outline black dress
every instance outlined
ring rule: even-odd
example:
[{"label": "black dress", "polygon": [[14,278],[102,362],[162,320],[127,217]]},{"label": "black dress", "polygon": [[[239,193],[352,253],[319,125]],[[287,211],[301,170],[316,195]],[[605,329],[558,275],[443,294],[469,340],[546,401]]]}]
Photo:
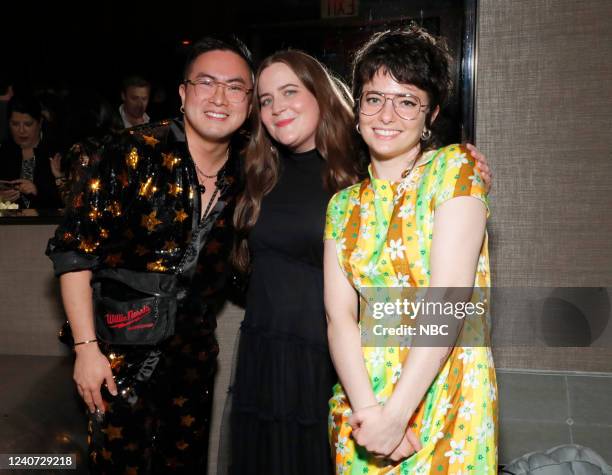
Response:
[{"label": "black dress", "polygon": [[332,472],[327,433],[328,401],[336,379],[327,344],[326,321],[323,299],[323,236],[326,207],[331,194],[324,190],[322,182],[323,159],[315,150],[300,154],[284,154],[281,158],[281,173],[277,185],[263,200],[260,216],[249,237],[252,267],[247,296],[246,315],[241,327],[234,380],[228,400],[229,414],[229,427],[224,427],[224,439],[221,444],[220,465],[222,473],[239,474],[291,475],[295,474],[324,475]]}]

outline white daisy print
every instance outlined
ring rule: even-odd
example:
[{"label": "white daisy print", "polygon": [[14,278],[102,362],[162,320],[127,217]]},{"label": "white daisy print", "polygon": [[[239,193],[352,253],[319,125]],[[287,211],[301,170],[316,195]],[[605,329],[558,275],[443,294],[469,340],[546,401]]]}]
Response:
[{"label": "white daisy print", "polygon": [[475,358],[474,350],[471,348],[464,348],[462,353],[459,355],[459,359],[463,361],[464,365],[466,365],[473,362]]},{"label": "white daisy print", "polygon": [[363,271],[367,276],[371,278],[375,277],[380,274],[380,273],[376,267],[376,265],[374,262],[370,262],[364,269]]},{"label": "white daisy print", "polygon": [[401,238],[396,240],[389,240],[389,246],[385,249],[390,255],[392,261],[398,258],[403,259],[404,257],[404,253],[407,249],[405,245],[402,242]]},{"label": "white daisy print", "polygon": [[488,392],[489,398],[491,401],[495,401],[497,398],[497,391],[495,386],[493,383],[489,383],[489,390]]},{"label": "white daisy print", "polygon": [[363,224],[360,228],[360,234],[363,239],[370,239],[372,226]]},{"label": "white daisy print", "polygon": [[484,255],[481,255],[478,260],[477,271],[477,272],[485,274],[487,269],[486,266],[486,260]]},{"label": "white daisy print", "polygon": [[450,397],[448,396],[443,398],[442,398],[438,405],[438,409],[442,415],[445,415],[450,408],[452,408],[452,404],[450,402]]},{"label": "white daisy print", "polygon": [[339,437],[338,442],[335,443],[336,449],[337,447],[337,452],[341,454],[343,457],[346,453],[347,449],[346,445],[347,443],[347,437]]},{"label": "white daisy print", "polygon": [[414,205],[411,203],[406,203],[400,207],[400,212],[399,210],[398,217],[401,218],[407,218],[413,216],[415,212]]},{"label": "white daisy print", "polygon": [[493,436],[494,429],[493,422],[489,415],[483,422],[481,426],[477,429],[477,438],[480,442],[484,442],[486,438]]},{"label": "white daisy print", "polygon": [[478,381],[475,369],[471,369],[465,376],[463,380],[463,384],[467,387],[470,388],[477,388],[479,384]]},{"label": "white daisy print", "polygon": [[462,405],[459,410],[459,417],[461,417],[468,421],[471,420],[472,415],[476,414],[475,413],[475,403],[467,401],[465,401]]},{"label": "white daisy print", "polygon": [[409,287],[411,286],[409,280],[409,275],[402,275],[399,271],[397,275],[398,276],[391,276],[392,284],[395,287]]},{"label": "white daisy print", "polygon": [[475,172],[470,176],[468,178],[471,182],[472,180],[473,185],[480,184],[482,183],[482,179],[481,179],[480,175]]},{"label": "white daisy print", "polygon": [[465,456],[470,453],[464,449],[465,444],[465,440],[458,442],[451,440],[450,444],[452,449],[444,453],[444,457],[450,457],[449,464],[452,464],[456,462],[463,463]]},{"label": "white daisy print", "polygon": [[366,255],[365,251],[360,248],[356,248],[354,252],[353,252],[351,256],[351,260],[356,261],[362,260]]},{"label": "white daisy print", "polygon": [[369,362],[372,367],[377,367],[384,364],[384,350],[381,348],[375,348],[370,354],[368,360]]},{"label": "white daisy print", "polygon": [[465,153],[460,153],[462,154],[457,154],[450,158],[448,162],[449,166],[453,168],[460,168],[463,164],[467,164],[468,163],[468,159],[466,157]]}]

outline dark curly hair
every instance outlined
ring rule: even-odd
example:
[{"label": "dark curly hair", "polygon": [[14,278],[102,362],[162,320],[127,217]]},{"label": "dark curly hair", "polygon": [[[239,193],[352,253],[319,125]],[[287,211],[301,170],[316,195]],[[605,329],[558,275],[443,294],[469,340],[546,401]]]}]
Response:
[{"label": "dark curly hair", "polygon": [[359,99],[362,93],[364,84],[370,81],[380,69],[388,73],[399,83],[414,85],[428,94],[429,102],[429,108],[426,118],[426,127],[431,128],[431,121],[432,113],[438,105],[441,109],[449,98],[452,88],[452,74],[451,69],[452,59],[444,39],[435,37],[421,27],[412,25],[409,29],[401,30],[392,30],[376,33],[355,53],[352,68],[352,91],[355,102],[355,118],[359,117]]}]

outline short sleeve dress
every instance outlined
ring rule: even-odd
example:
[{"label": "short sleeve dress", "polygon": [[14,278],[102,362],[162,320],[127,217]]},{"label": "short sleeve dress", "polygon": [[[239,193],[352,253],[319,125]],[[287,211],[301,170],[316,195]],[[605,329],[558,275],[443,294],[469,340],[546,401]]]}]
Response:
[{"label": "short sleeve dress", "polygon": [[[364,287],[427,287],[430,279],[430,254],[436,209],[446,201],[458,196],[470,196],[483,201],[488,208],[487,198],[483,183],[468,152],[459,145],[452,145],[423,154],[410,175],[398,183],[375,179],[370,172],[369,178],[334,195],[328,206],[325,238],[335,240],[340,266],[363,300]],[[476,346],[457,345],[428,390],[409,423],[422,442],[422,449],[400,463],[382,462],[355,445],[348,420],[352,409],[341,385],[337,384],[330,402],[329,437],[337,474],[480,474],[497,474],[497,387],[490,345],[483,344]],[[363,346],[364,360],[376,398],[382,405],[389,398],[401,374],[402,366],[411,348],[398,346],[368,347]],[[474,286],[486,289],[490,284],[487,236],[485,236],[478,262]],[[465,332],[465,324],[459,337]]]}]

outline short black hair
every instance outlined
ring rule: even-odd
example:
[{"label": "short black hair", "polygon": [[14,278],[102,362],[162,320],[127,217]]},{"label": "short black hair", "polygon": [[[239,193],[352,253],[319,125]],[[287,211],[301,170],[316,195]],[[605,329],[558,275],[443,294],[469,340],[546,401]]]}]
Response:
[{"label": "short black hair", "polygon": [[7,107],[7,117],[10,117],[13,112],[23,113],[29,115],[39,122],[42,118],[42,108],[40,102],[35,97],[28,95],[14,95],[9,101]]},{"label": "short black hair", "polygon": [[353,62],[352,75],[352,89],[356,104],[362,93],[364,84],[372,79],[378,70],[387,71],[398,83],[411,84],[425,91],[429,97],[429,110],[427,121],[429,126],[431,113],[436,107],[445,105],[451,93],[452,87],[452,75],[451,71],[452,59],[444,40],[433,36],[421,27],[413,25],[407,29],[399,30],[390,30],[374,34],[355,54]]},{"label": "short black hair", "polygon": [[122,91],[125,92],[130,87],[145,87],[151,90],[151,83],[147,79],[142,76],[138,75],[131,75],[124,78],[122,82]]},{"label": "short black hair", "polygon": [[254,68],[251,51],[248,48],[245,43],[235,36],[229,36],[217,37],[207,36],[202,38],[195,42],[190,48],[186,58],[183,73],[183,79],[187,79],[194,61],[201,55],[208,52],[217,50],[224,51],[230,51],[236,54],[246,61],[252,73]]}]

